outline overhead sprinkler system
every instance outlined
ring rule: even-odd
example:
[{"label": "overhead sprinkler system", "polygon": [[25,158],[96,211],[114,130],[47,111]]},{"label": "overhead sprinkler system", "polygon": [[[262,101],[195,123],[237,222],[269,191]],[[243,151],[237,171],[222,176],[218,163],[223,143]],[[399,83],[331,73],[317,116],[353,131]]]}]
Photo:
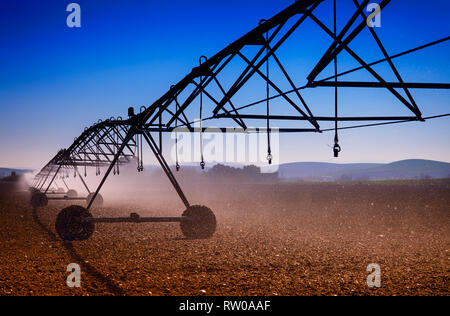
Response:
[{"label": "overhead sprinkler system", "polygon": [[[412,94],[411,89],[450,89],[450,83],[429,83],[405,82],[393,61],[397,58],[448,41],[449,36],[395,55],[389,55],[374,28],[368,26],[365,10],[370,0],[353,0],[356,9],[340,31],[336,22],[336,0],[305,0],[296,2],[270,19],[261,21],[257,27],[225,48],[211,58],[201,57],[199,65],[150,106],[141,108],[138,114],[130,107],[127,119],[113,118],[98,122],[85,130],[69,148],[62,150],[35,176],[31,189],[31,205],[36,208],[47,206],[50,201],[84,201],[87,207],[71,206],[62,210],[56,220],[56,231],[63,240],[78,241],[90,239],[96,223],[130,223],[169,222],[180,223],[183,234],[188,238],[209,238],[215,233],[216,219],[212,211],[204,206],[194,206],[189,203],[163,153],[163,134],[175,132],[180,128],[192,133],[198,133],[202,144],[204,133],[209,132],[202,123],[213,120],[224,130],[232,123],[235,127],[234,132],[251,132],[267,133],[267,161],[272,164],[273,157],[270,141],[272,121],[283,122],[283,126],[296,125],[277,129],[280,133],[321,133],[330,131],[334,133],[333,155],[337,158],[342,150],[339,135],[339,130],[420,121],[450,115],[446,114],[425,118]],[[122,165],[137,161],[137,171],[143,171],[143,148],[145,144],[149,147],[187,209],[178,217],[141,217],[137,213],[125,218],[94,218],[91,213],[92,208],[101,206],[103,202],[100,192],[110,174],[120,175]],[[329,37],[331,43],[326,51],[317,58],[318,62],[306,78],[306,84],[298,86],[279,56],[279,49],[288,45],[287,40],[301,28],[306,21],[314,23]],[[408,116],[341,116],[338,94],[342,88],[359,88],[384,89],[403,105],[412,114]],[[334,92],[334,114],[329,116],[315,116],[312,106],[303,95],[303,90],[332,88]],[[381,60],[366,62],[349,46],[366,28],[384,56]],[[234,98],[255,76],[264,81],[265,98],[238,107]],[[322,3],[333,1],[332,30],[314,14]],[[344,52],[351,56],[360,66],[339,73],[339,56]],[[363,70],[373,78],[373,82],[341,81],[341,77]],[[239,72],[233,71],[234,81],[227,88],[220,77],[234,62],[243,67]],[[387,81],[373,67],[386,62],[396,78],[395,82]],[[71,177],[77,178],[86,190],[86,195],[81,197],[67,185],[66,180]],[[283,101],[295,115],[276,115],[274,109],[273,100]],[[101,179],[95,191],[89,188],[84,178],[91,174],[91,169]],[[289,85],[287,92],[278,82],[280,78],[272,74],[275,67]],[[265,128],[256,130],[248,127],[250,121],[265,121]],[[323,79],[317,79],[329,65],[333,65],[333,75]],[[199,109],[193,112],[200,115],[200,127],[194,124],[199,121],[189,117],[187,109]],[[205,118],[205,100],[214,105],[214,110]],[[333,122],[335,127],[323,129],[319,123]],[[382,0],[379,5],[382,11],[389,4],[390,0]],[[340,126],[340,122],[365,122],[350,126]],[[201,169],[206,166],[201,145]],[[177,158],[175,170],[179,171],[181,167]],[[256,107],[260,104],[266,105],[263,109]],[[250,113],[243,112],[250,108],[254,110]],[[299,127],[300,122],[308,126]]]}]

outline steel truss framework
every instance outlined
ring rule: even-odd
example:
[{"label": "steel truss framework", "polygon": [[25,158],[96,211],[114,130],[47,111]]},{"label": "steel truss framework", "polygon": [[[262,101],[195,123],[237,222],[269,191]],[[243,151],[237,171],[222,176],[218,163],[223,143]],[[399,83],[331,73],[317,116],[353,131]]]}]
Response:
[{"label": "steel truss framework", "polygon": [[[370,0],[353,0],[356,10],[341,30],[337,31],[336,14],[336,1],[332,0],[334,9],[334,28],[330,29],[314,14],[324,0],[305,0],[296,2],[269,20],[264,20],[254,29],[209,59],[202,55],[199,65],[148,108],[142,107],[140,113],[135,114],[133,108],[129,108],[129,117],[100,121],[83,132],[68,149],[62,150],[37,174],[32,185],[34,193],[53,194],[52,186],[72,174],[80,178],[90,195],[87,211],[91,208],[110,173],[120,173],[120,166],[137,158],[139,171],[143,171],[142,148],[145,142],[150,148],[187,208],[192,208],[180,187],[162,152],[162,134],[171,132],[181,127],[190,132],[208,132],[201,122],[227,119],[235,124],[237,132],[252,132],[248,127],[251,120],[264,120],[267,124],[261,132],[268,133],[268,159],[271,163],[270,138],[271,121],[306,122],[309,126],[276,129],[283,133],[321,133],[327,131],[335,131],[334,153],[337,157],[340,151],[338,131],[343,129],[426,120],[412,94],[410,89],[450,89],[449,83],[417,83],[405,82],[394,63],[393,59],[448,41],[450,36],[395,55],[389,55],[374,29],[368,26],[365,10]],[[304,86],[298,87],[276,53],[306,20],[312,21],[329,36],[332,42],[311,71]],[[412,113],[408,116],[344,117],[338,114],[338,88],[366,88],[385,89],[404,105]],[[303,90],[323,87],[334,88],[335,114],[329,117],[315,116],[311,107],[302,94]],[[348,45],[367,27],[383,55],[383,59],[367,63]],[[232,99],[254,77],[258,77],[266,83],[266,97],[259,101],[238,107]],[[83,179],[87,168],[95,168],[98,176],[103,168],[107,168],[95,193],[90,191]],[[234,82],[227,88],[221,81],[220,75],[236,60],[245,65],[240,73],[235,74]],[[283,100],[297,115],[271,115],[270,102],[276,99]],[[360,66],[338,74],[338,55],[347,52]],[[364,69],[374,78],[374,82],[339,81],[341,77]],[[277,67],[291,88],[285,92],[269,75],[269,61]],[[373,67],[386,62],[395,75],[397,82],[387,82]],[[137,216],[126,219],[110,219],[110,221],[183,221],[188,217],[163,219],[143,219]],[[188,118],[187,109],[200,104],[200,126],[195,126],[195,120]],[[202,118],[202,105],[205,98],[215,106],[209,117]],[[242,111],[260,104],[266,105],[265,112],[258,114],[246,114]],[[334,75],[318,80],[318,76],[328,67],[334,64]],[[373,123],[340,128],[338,122],[354,122],[358,121]],[[334,128],[322,129],[320,122],[335,122]],[[382,10],[389,4],[390,0],[382,0],[379,5]],[[252,46],[255,52],[250,56],[245,50]],[[66,195],[57,199],[72,199]],[[276,91],[271,96],[270,91]]]}]

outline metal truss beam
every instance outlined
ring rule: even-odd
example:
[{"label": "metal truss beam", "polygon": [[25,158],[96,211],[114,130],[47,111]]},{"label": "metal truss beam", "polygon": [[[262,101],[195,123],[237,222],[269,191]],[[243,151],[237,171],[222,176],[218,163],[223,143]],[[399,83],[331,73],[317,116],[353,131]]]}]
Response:
[{"label": "metal truss beam", "polygon": [[450,89],[450,84],[444,83],[419,83],[381,82],[366,82],[344,81],[333,82],[327,81],[318,81],[310,83],[310,87],[334,87],[357,88],[401,88],[424,89]]},{"label": "metal truss beam", "polygon": [[[100,167],[107,168],[88,206],[90,208],[111,172],[119,173],[119,165],[126,164],[136,158],[139,172],[143,169],[143,143],[148,145],[186,207],[190,205],[163,154],[163,133],[201,133],[267,133],[270,156],[270,133],[276,131],[280,133],[316,133],[335,131],[339,130],[425,120],[409,89],[450,89],[450,83],[428,83],[406,82],[392,61],[396,58],[448,41],[450,36],[395,55],[389,55],[379,36],[373,29],[369,30],[382,53],[384,58],[368,64],[349,46],[367,25],[364,9],[371,0],[353,0],[356,10],[338,33],[334,6],[333,5],[334,28],[330,29],[314,15],[319,5],[326,0],[299,0],[270,19],[264,20],[255,28],[210,58],[202,57],[199,65],[166,92],[163,96],[136,115],[132,108],[127,119],[117,118],[100,121],[88,128],[66,149],[59,151],[36,176],[33,182],[34,188],[48,192],[59,176],[68,190],[69,188],[64,180],[67,172],[74,172],[81,180],[87,191],[91,193],[78,168],[97,168],[97,176]],[[331,38],[331,43],[300,87],[295,83],[293,72],[282,60],[280,51],[296,31],[302,27],[305,21],[313,21]],[[386,88],[416,116],[339,116],[337,97],[338,88]],[[335,87],[334,116],[314,116],[313,106],[300,91],[320,87]],[[204,96],[212,110],[208,118],[201,117],[201,123],[211,120],[227,120],[236,126],[225,127],[221,122],[219,128],[195,127],[196,118],[188,110],[200,103],[202,109]],[[237,99],[245,87],[252,84],[251,79],[256,77],[264,82],[266,97],[262,100],[239,106]],[[338,57],[344,51],[351,55],[361,66],[338,73],[337,69]],[[377,82],[337,81],[341,77],[364,69],[375,78]],[[372,67],[384,62],[388,64],[399,82],[388,82]],[[270,112],[280,113],[279,105],[271,105],[270,101],[280,97],[297,115],[276,115]],[[270,121],[297,122],[306,122],[310,128],[294,127],[271,128]],[[241,110],[263,103],[267,105],[265,111],[244,115]],[[324,79],[315,79],[334,61],[334,75]],[[248,128],[250,120],[266,120],[265,128]],[[338,122],[359,122],[379,122],[377,123],[339,127]],[[335,122],[334,129],[321,129],[319,122]],[[221,78],[228,69],[233,70],[228,84]],[[289,84],[289,91],[282,91],[280,80]],[[279,77],[273,75],[268,64],[280,71]],[[382,10],[389,4],[390,0],[381,0],[380,6]],[[402,96],[396,89],[402,89],[406,97]],[[151,134],[159,136],[157,143]],[[237,62],[239,70],[232,68]],[[446,114],[430,118],[450,116]],[[277,94],[271,95],[271,90]]]}]

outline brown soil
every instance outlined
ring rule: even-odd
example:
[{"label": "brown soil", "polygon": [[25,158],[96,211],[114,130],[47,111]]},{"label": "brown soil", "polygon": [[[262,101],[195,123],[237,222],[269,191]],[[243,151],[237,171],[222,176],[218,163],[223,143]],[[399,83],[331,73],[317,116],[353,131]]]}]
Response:
[{"label": "brown soil", "polygon": [[[450,275],[450,182],[444,181],[421,183],[321,184],[288,184],[226,185],[224,192],[197,192],[192,203],[202,202],[213,209],[218,219],[218,231],[210,240],[185,240],[177,224],[100,224],[89,241],[70,244],[61,242],[56,236],[53,228],[56,215],[66,204],[53,202],[34,213],[29,204],[29,193],[0,192],[0,295],[270,295],[449,295]],[[159,202],[152,201],[152,192],[146,192],[147,202],[109,200],[105,207],[93,211],[95,216],[126,216],[137,211],[143,216],[160,215],[180,216],[183,209],[171,191],[167,196],[155,192]],[[69,263],[79,263],[82,269],[82,289],[71,289],[66,286],[66,268]],[[380,264],[382,271],[382,286],[378,289],[369,289],[366,283],[367,276],[366,267],[372,263]]]}]

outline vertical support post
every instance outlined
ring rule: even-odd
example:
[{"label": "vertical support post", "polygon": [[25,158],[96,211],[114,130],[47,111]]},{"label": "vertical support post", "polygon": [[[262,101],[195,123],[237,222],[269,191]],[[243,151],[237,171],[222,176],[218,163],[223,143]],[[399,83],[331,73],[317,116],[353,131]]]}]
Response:
[{"label": "vertical support post", "polygon": [[70,190],[67,184],[64,179],[63,177],[62,181],[65,186],[68,192]]},{"label": "vertical support post", "polygon": [[40,178],[36,178],[38,177],[36,176],[31,185],[31,187],[37,189],[39,182],[40,182]]},{"label": "vertical support post", "polygon": [[110,165],[102,180],[94,194],[87,208],[87,210],[89,210],[94,202],[109,175],[115,166],[122,152],[135,133],[135,127],[131,128],[129,132],[125,138],[122,144],[115,155],[113,160]]},{"label": "vertical support post", "polygon": [[44,177],[44,181],[39,184],[39,188],[37,189],[41,190],[42,190],[42,189],[44,186],[48,178],[53,170],[53,166],[52,166],[49,171],[45,178]]},{"label": "vertical support post", "polygon": [[44,193],[46,194],[50,188],[56,177],[62,166],[63,165],[59,165],[57,171],[56,171],[54,176],[53,177]]},{"label": "vertical support post", "polygon": [[89,195],[90,193],[91,195],[91,192],[88,187],[82,176],[80,174],[77,167],[75,167],[76,172],[78,175],[81,181],[86,189]]},{"label": "vertical support post", "polygon": [[36,180],[35,185],[34,183],[33,187],[39,190],[41,183],[43,179],[43,177],[41,174]]},{"label": "vertical support post", "polygon": [[170,168],[163,156],[158,152],[156,144],[154,140],[149,132],[144,132],[143,135],[155,156],[175,189],[187,209],[191,206],[187,199],[178,182],[177,181]]}]

